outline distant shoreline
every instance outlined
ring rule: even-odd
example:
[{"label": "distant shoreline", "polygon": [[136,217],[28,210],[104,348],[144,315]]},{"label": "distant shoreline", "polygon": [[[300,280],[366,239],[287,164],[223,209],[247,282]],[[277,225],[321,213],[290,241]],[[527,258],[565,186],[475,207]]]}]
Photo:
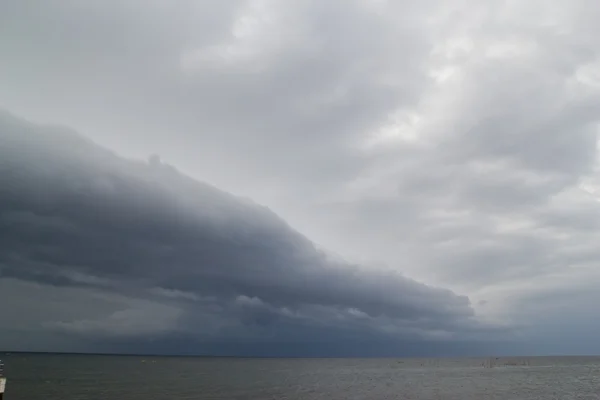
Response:
[{"label": "distant shoreline", "polygon": [[504,359],[547,358],[598,358],[600,355],[590,354],[586,355],[572,354],[540,355],[513,355],[491,356],[475,356],[471,355],[459,356],[378,356],[374,357],[362,356],[264,356],[222,355],[182,354],[162,354],[140,353],[124,353],[80,352],[51,352],[29,351],[0,351],[0,357],[4,356],[19,355],[78,356],[146,357],[163,358],[196,358],[219,359],[375,359],[429,359],[496,359],[500,360]]}]

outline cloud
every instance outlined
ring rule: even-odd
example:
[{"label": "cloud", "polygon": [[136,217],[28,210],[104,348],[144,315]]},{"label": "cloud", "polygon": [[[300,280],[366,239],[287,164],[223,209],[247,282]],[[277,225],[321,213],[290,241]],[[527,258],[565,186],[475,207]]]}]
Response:
[{"label": "cloud", "polygon": [[[521,348],[533,350],[542,341],[559,353],[575,342],[592,352],[596,345],[559,326],[563,320],[579,330],[595,332],[592,282],[598,282],[598,151],[597,141],[599,100],[598,5],[587,0],[486,1],[297,1],[241,0],[222,3],[110,0],[53,4],[6,1],[0,5],[0,87],[0,106],[34,121],[64,123],[124,157],[140,159],[156,153],[187,175],[269,206],[301,235],[260,207],[227,201],[211,189],[201,189],[156,160],[151,166],[121,162],[96,147],[91,157],[84,142],[55,129],[73,155],[81,150],[84,162],[106,172],[82,189],[62,184],[63,193],[87,189],[95,213],[69,206],[58,217],[22,211],[2,216],[29,240],[25,227],[65,232],[63,239],[120,240],[107,232],[121,224],[120,232],[143,236],[141,242],[124,246],[144,255],[138,264],[125,263],[113,253],[105,253],[100,263],[91,261],[92,248],[84,246],[69,269],[54,270],[30,257],[19,261],[29,266],[11,277],[66,286],[85,285],[91,290],[134,290],[132,296],[184,307],[177,326],[189,326],[187,307],[202,304],[193,324],[235,332],[236,321],[252,321],[257,327],[294,320],[350,320],[354,325],[387,326],[386,318],[405,321],[409,315],[426,315],[437,322],[423,331],[423,321],[394,327],[418,336],[463,332],[466,318],[509,326],[525,337]],[[220,235],[210,243],[223,267],[202,288],[192,285],[177,261],[166,276],[156,267],[176,251],[163,243],[216,232]],[[73,198],[45,199],[49,180],[39,175],[33,188],[24,188],[39,208],[71,203]],[[233,267],[248,259],[265,267],[235,275]],[[471,307],[459,296],[414,284],[408,277],[470,297]],[[84,216],[95,234],[81,233],[74,217]],[[307,305],[308,300],[339,311],[334,315]],[[261,306],[235,303],[239,296],[260,301]],[[272,268],[292,258],[299,269]],[[229,242],[244,250],[244,260],[229,251]],[[46,248],[53,261],[64,262],[65,255]],[[206,266],[195,267],[194,276],[206,277]],[[570,320],[553,309],[579,315]],[[43,165],[43,152],[29,154]],[[359,318],[361,311],[370,316],[368,324]],[[199,212],[196,197],[208,205]],[[193,247],[186,255],[208,251]],[[130,186],[130,179],[147,183]],[[144,284],[131,277],[144,275]],[[298,281],[309,282],[299,291]]]},{"label": "cloud", "polygon": [[[3,321],[10,327],[15,317],[35,304],[56,296],[58,303],[39,313],[25,312],[34,323],[22,328],[57,330],[84,336],[163,336],[172,333],[211,338],[300,340],[297,329],[312,336],[346,330],[402,340],[456,339],[457,335],[476,335],[492,328],[477,322],[468,298],[443,289],[426,286],[396,272],[349,264],[327,255],[270,210],[187,177],[154,156],[146,163],[125,160],[68,130],[34,125],[3,113],[0,125],[2,141],[0,171],[2,190],[0,228],[3,237],[1,267],[3,286],[15,285],[34,296],[30,300],[15,296],[14,289],[3,291],[3,302],[10,303],[17,314],[5,315]],[[77,303],[66,306],[67,298],[77,299]],[[95,316],[97,306],[105,309]]]}]

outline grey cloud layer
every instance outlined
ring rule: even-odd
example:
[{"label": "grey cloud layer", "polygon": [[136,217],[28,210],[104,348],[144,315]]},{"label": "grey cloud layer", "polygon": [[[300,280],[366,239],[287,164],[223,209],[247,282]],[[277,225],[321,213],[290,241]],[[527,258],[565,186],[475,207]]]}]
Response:
[{"label": "grey cloud layer", "polygon": [[[106,293],[140,297],[113,301],[134,302],[135,306],[115,311],[98,318],[90,304],[89,317],[84,317],[81,310],[71,316],[61,305],[45,317],[34,315],[45,328],[89,335],[138,335],[187,331],[210,337],[269,335],[288,340],[300,339],[292,328],[327,332],[344,329],[389,335],[398,339],[434,339],[440,334],[446,339],[487,330],[476,322],[468,299],[447,290],[432,288],[391,272],[348,264],[328,256],[269,210],[188,178],[154,157],[149,164],[124,160],[67,130],[37,126],[3,114],[0,124],[0,195],[1,272],[4,287],[3,299],[18,310],[24,299],[10,299],[9,282],[24,286],[26,282],[42,286],[34,301],[46,302],[45,292],[61,288],[75,299],[88,293],[109,299]],[[13,318],[2,320],[10,327]]]},{"label": "grey cloud layer", "polygon": [[[0,3],[0,105],[32,120],[66,123],[120,154],[142,158],[156,151],[188,175],[267,205],[305,236],[356,264],[382,263],[413,278],[470,295],[477,317],[514,327],[528,326],[528,339],[556,352],[569,352],[570,346],[598,350],[597,343],[579,332],[600,333],[596,318],[600,230],[600,177],[596,147],[600,104],[599,5],[589,0],[475,1],[274,1],[181,2],[129,0],[33,2],[9,1]],[[324,285],[314,281],[310,293],[326,303],[352,292],[374,313],[412,313],[394,294],[381,305],[366,300],[374,283],[358,286],[362,271],[323,291]],[[153,295],[178,303],[175,310],[163,310],[165,324],[174,325],[181,302],[209,302],[178,281],[179,291],[163,292],[154,287]],[[295,279],[277,269],[270,280],[252,273],[221,287],[230,294],[258,287],[258,277],[294,287]],[[307,241],[290,243],[278,235],[278,247],[299,252],[298,264],[322,265],[322,256]],[[273,314],[283,309],[278,289],[261,287]],[[304,295],[286,289],[286,305],[304,304]],[[88,275],[52,278],[58,282],[94,280]],[[109,199],[111,185],[104,180],[94,190]],[[321,309],[302,310],[309,318],[324,320]],[[338,273],[341,261],[327,261],[332,280]],[[151,259],[148,268],[150,282],[162,282],[163,276],[155,275]],[[418,301],[411,306],[428,313],[436,307]],[[170,251],[160,247],[149,250],[158,260]],[[456,300],[448,314],[468,312]],[[182,220],[192,232],[188,219],[174,212],[168,220]],[[219,327],[230,326],[235,319],[221,318]],[[257,304],[242,301],[231,312]],[[307,253],[318,259],[316,264],[306,262]],[[256,321],[266,321],[265,313],[256,313]],[[176,209],[196,210],[186,203]],[[112,212],[130,214],[117,206]],[[161,206],[163,199],[145,206]]]}]

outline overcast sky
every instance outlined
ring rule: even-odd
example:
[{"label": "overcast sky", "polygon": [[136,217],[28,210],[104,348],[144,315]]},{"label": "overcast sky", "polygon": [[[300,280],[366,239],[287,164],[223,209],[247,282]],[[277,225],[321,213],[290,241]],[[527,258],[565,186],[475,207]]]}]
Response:
[{"label": "overcast sky", "polygon": [[285,354],[293,342],[293,354],[360,354],[600,353],[600,321],[595,310],[600,302],[600,191],[597,137],[600,114],[600,5],[591,0],[450,0],[229,0],[2,0],[0,8],[0,298],[0,335],[0,347],[29,350],[111,351],[135,347],[134,351],[239,354]]}]

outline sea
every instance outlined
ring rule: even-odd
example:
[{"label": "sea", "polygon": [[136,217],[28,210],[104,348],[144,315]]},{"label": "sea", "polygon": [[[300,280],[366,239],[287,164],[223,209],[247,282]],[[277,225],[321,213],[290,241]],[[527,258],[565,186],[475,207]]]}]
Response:
[{"label": "sea", "polygon": [[301,399],[306,400],[369,399],[434,399],[463,400],[500,399],[505,400],[600,399],[600,357],[445,358],[441,359],[284,359],[176,357],[28,354],[0,355],[3,360],[8,381],[4,400],[144,400],[223,399],[234,400]]}]

